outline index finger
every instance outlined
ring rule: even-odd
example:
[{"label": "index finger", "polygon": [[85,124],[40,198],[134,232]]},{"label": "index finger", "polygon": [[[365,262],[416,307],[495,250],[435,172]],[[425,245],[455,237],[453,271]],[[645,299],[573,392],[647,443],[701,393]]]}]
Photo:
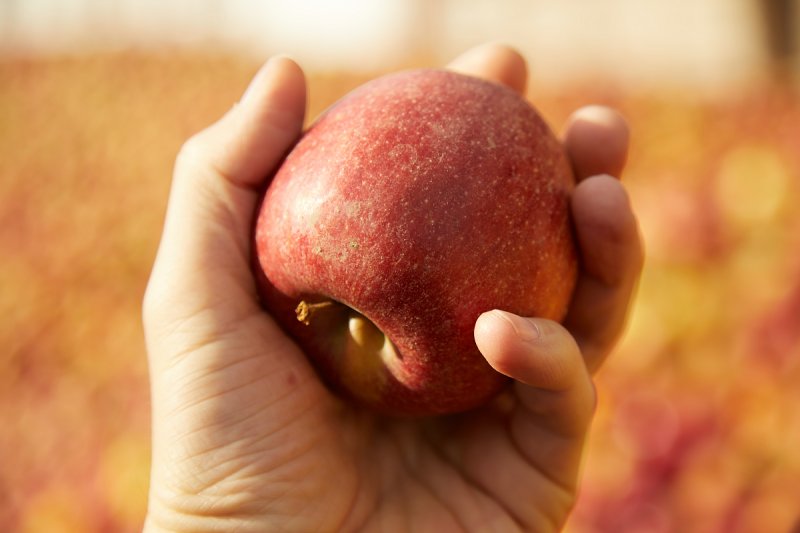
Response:
[{"label": "index finger", "polygon": [[572,202],[573,218],[582,262],[581,269],[568,314],[564,323],[579,344],[587,365],[591,371],[597,370],[612,349],[623,332],[627,319],[629,305],[635,290],[643,264],[644,256],[637,221],[632,209],[627,193],[619,181],[607,175],[588,177],[578,184],[573,194]]}]

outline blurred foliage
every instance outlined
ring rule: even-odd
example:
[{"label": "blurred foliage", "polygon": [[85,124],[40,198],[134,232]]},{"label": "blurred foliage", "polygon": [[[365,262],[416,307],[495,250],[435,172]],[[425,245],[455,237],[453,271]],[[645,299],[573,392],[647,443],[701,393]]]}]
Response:
[{"label": "blurred foliage", "polygon": [[[621,347],[598,376],[600,403],[587,454],[582,493],[569,532],[787,532],[799,519],[796,495],[800,493],[800,456],[793,449],[800,440],[800,232],[800,101],[790,89],[768,84],[714,102],[683,94],[628,94],[612,88],[594,85],[557,92],[533,90],[535,103],[557,128],[576,106],[597,102],[615,105],[629,118],[634,137],[626,178],[647,245],[648,259],[629,329]],[[225,57],[123,55],[0,62],[0,315],[0,521],[5,531],[56,532],[138,531],[145,508],[149,457],[149,402],[139,305],[159,237],[174,156],[185,139],[224,113],[237,99],[258,65]],[[310,117],[364,80],[347,75],[310,75]]]}]

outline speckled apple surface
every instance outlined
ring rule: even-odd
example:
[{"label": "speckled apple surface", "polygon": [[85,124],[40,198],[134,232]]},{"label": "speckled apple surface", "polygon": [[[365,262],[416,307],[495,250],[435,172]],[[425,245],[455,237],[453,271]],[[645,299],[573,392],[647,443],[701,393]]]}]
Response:
[{"label": "speckled apple surface", "polygon": [[[259,287],[265,307],[306,352],[324,380],[338,393],[381,412],[403,415],[429,415],[464,411],[486,403],[507,381],[487,364],[474,343],[474,322],[482,312],[497,308],[528,316],[563,319],[576,280],[577,262],[569,214],[569,196],[575,181],[562,147],[537,112],[513,90],[493,83],[443,70],[413,70],[383,77],[357,88],[325,112],[308,130],[275,173],[256,215],[255,242]],[[327,303],[305,323],[297,320],[296,307],[300,303]],[[356,330],[373,326],[381,331],[366,340]]]}]

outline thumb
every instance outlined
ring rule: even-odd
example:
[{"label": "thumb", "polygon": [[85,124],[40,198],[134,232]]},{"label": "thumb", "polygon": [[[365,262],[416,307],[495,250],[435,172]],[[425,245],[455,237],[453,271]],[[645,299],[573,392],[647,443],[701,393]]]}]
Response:
[{"label": "thumb", "polygon": [[564,494],[574,494],[577,481],[586,434],[593,416],[595,404],[595,390],[577,344],[565,328],[553,321],[535,318],[525,318],[495,309],[480,316],[475,326],[475,341],[486,359],[496,370],[515,379],[514,390],[517,401],[509,416],[508,431],[516,449],[532,467],[564,490]]},{"label": "thumb", "polygon": [[483,314],[478,318],[475,328],[475,341],[488,363],[497,371],[514,379],[520,406],[530,411],[529,415],[534,416],[539,426],[564,436],[581,436],[586,430],[593,415],[595,403],[595,391],[577,344],[568,331],[559,324],[551,320],[521,317],[504,311],[494,310]]}]

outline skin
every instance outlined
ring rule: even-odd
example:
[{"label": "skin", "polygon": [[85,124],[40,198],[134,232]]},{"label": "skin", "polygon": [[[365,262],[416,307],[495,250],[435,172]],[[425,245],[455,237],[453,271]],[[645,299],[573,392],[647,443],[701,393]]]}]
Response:
[{"label": "skin", "polygon": [[[581,455],[596,401],[590,372],[599,367],[623,329],[626,310],[643,262],[636,221],[619,180],[626,156],[628,132],[622,117],[609,109],[593,107],[575,112],[562,137],[580,181],[571,202],[584,269],[564,327],[550,321],[493,311],[481,315],[475,326],[475,342],[491,366],[516,380],[497,401],[472,413],[449,417],[405,421],[375,416],[343,403],[323,387],[304,356],[259,305],[249,261],[251,224],[260,186],[298,136],[304,119],[305,83],[301,69],[289,59],[277,57],[265,63],[238,104],[219,121],[188,141],[178,156],[161,245],[144,300],[143,314],[151,377],[153,416],[153,452],[150,492],[145,531],[557,531],[562,527],[575,501]],[[515,51],[497,44],[471,50],[451,63],[448,68],[503,83],[523,93],[527,76],[524,59]]]}]

